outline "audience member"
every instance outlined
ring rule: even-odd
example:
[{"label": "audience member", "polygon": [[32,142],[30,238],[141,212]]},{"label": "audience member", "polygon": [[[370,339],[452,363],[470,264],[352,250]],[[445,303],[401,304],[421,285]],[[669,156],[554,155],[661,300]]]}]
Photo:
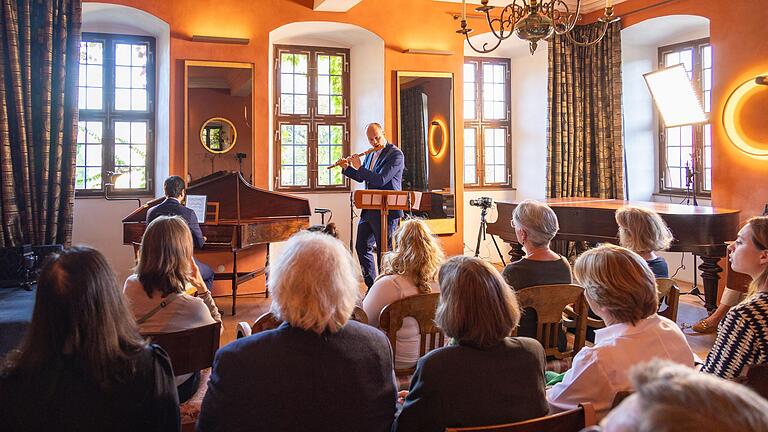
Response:
[{"label": "audience member", "polygon": [[558,220],[553,210],[545,204],[532,200],[527,200],[517,205],[513,213],[512,223],[518,242],[522,245],[526,255],[521,259],[506,266],[503,271],[504,279],[513,289],[517,290],[531,286],[553,284],[566,284],[571,283],[571,268],[566,258],[550,250],[550,243],[559,230]]},{"label": "audience member", "polygon": [[146,343],[139,333],[116,283],[116,278],[103,255],[94,249],[83,247],[74,247],[52,256],[44,266],[38,281],[35,306],[30,327],[20,349],[10,354],[0,372],[0,430],[7,431],[176,431],[180,429],[178,401],[170,362],[163,349]]},{"label": "audience member", "polygon": [[[362,303],[370,324],[374,326],[379,326],[379,315],[386,305],[405,297],[439,291],[439,287],[436,281],[438,271],[444,256],[439,243],[423,220],[411,219],[402,223],[395,234],[396,248],[382,258],[382,271]],[[397,333],[397,343],[394,362],[397,369],[413,367],[419,356],[420,333],[417,321],[411,317],[406,317],[401,328]]]},{"label": "audience member", "polygon": [[663,257],[656,255],[655,251],[666,250],[674,239],[670,230],[662,218],[652,210],[631,206],[625,206],[616,210],[615,219],[619,227],[619,239],[621,246],[630,249],[639,255],[646,261],[656,278],[669,278],[668,264]]},{"label": "audience member", "polygon": [[513,291],[509,289],[497,271],[489,264],[476,258],[458,256],[450,259],[439,269],[441,300],[437,311],[436,322],[453,341],[448,346],[432,351],[420,359],[402,410],[393,429],[399,431],[440,432],[446,428],[488,425],[519,421],[546,415],[548,410],[544,386],[544,370],[545,358],[542,346],[535,340],[523,337],[508,337],[519,321],[520,311]]},{"label": "audience member", "polygon": [[236,340],[218,350],[198,424],[198,431],[213,431],[389,431],[394,416],[396,397],[391,352],[387,338],[376,328],[349,320],[359,294],[360,272],[355,261],[340,241],[321,233],[302,232],[289,239],[279,257],[272,262],[268,284],[273,297],[272,312],[284,322],[277,328]]},{"label": "audience member", "polygon": [[[568,284],[572,282],[571,267],[566,258],[550,250],[550,243],[559,230],[558,220],[553,210],[545,204],[532,200],[525,200],[514,209],[512,222],[518,241],[524,248],[526,255],[521,259],[506,266],[503,271],[504,279],[513,289],[517,290],[538,285],[561,284]],[[526,309],[523,313],[517,335],[536,338],[537,315],[533,309]],[[561,332],[559,337],[565,342]]]},{"label": "audience member", "polygon": [[599,417],[607,413],[617,392],[632,389],[627,373],[632,365],[656,358],[668,359],[689,366],[694,365],[694,356],[682,332],[675,323],[656,314],[658,307],[657,289],[654,276],[645,262],[639,255],[625,248],[608,244],[584,252],[576,261],[574,270],[577,281],[584,287],[586,299],[593,311],[606,322],[606,327],[595,332],[595,346],[583,348],[574,358],[572,368],[566,372],[562,382],[555,385],[546,392],[551,410],[555,412],[573,409],[583,402],[592,402]]},{"label": "audience member", "polygon": [[[163,216],[179,216],[186,222],[190,230],[195,247],[199,248],[204,246],[206,240],[199,225],[199,222],[195,212],[182,204],[186,196],[186,185],[184,180],[178,176],[169,176],[164,182],[164,186],[165,200],[147,211],[146,222],[148,224],[158,217]],[[205,281],[208,290],[212,289],[215,273],[208,265],[196,259],[195,262],[199,268],[202,280]]]},{"label": "audience member", "polygon": [[[221,321],[221,316],[193,258],[193,246],[191,233],[185,221],[177,216],[160,216],[149,223],[143,236],[138,263],[132,275],[127,278],[124,285],[124,294],[129,301],[129,305],[142,333],[169,333],[191,329]],[[185,402],[197,391],[199,382],[199,372],[193,374],[176,376],[180,401]],[[188,289],[192,292],[196,289],[198,297],[188,294]]]},{"label": "audience member", "polygon": [[753,280],[750,286],[747,300],[732,308],[719,325],[717,339],[705,362],[702,371],[714,374],[722,378],[731,379],[741,375],[745,372],[745,366],[768,362],[768,298],[768,216],[751,218],[741,229],[736,240],[729,247],[731,265],[734,271],[749,275]]},{"label": "audience member", "polygon": [[768,402],[746,387],[711,376],[699,373],[694,370],[668,361],[654,360],[649,363],[636,366],[630,371],[630,378],[635,392],[626,399],[603,420],[601,429],[605,432],[723,432],[768,431]]}]

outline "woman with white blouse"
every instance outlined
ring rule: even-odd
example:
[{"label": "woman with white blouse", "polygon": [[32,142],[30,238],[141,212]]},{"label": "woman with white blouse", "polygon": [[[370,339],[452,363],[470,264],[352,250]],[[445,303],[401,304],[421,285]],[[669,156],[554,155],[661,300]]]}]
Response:
[{"label": "woman with white blouse", "polygon": [[[193,239],[189,228],[185,220],[177,216],[160,216],[149,223],[143,236],[138,263],[132,275],[126,279],[123,290],[141,333],[171,333],[195,328],[221,321],[221,316],[210,293],[200,275],[200,271],[193,259]],[[199,372],[194,374],[177,376],[176,381],[180,403],[188,400],[198,389]],[[197,297],[187,294],[197,292]]]},{"label": "woman with white blouse", "polygon": [[606,244],[582,254],[575,262],[574,273],[580,285],[584,287],[586,300],[593,311],[606,322],[606,327],[595,331],[595,344],[591,347],[585,347],[574,357],[572,368],[566,372],[562,382],[556,384],[546,392],[552,413],[577,408],[580,403],[591,402],[600,418],[610,410],[614,398],[617,392],[631,390],[631,383],[628,376],[629,369],[636,364],[660,358],[692,367],[694,363],[694,356],[682,332],[674,322],[656,314],[658,307],[657,290],[654,275],[641,256],[623,247]]},{"label": "woman with white blouse", "polygon": [[[363,308],[369,319],[369,324],[378,327],[380,314],[384,307],[397,300],[414,295],[438,292],[437,273],[444,257],[441,247],[424,221],[419,219],[409,219],[402,223],[395,234],[396,245],[394,250],[383,257],[382,262],[381,273],[363,301]],[[397,331],[395,353],[395,369],[414,367],[417,361],[419,353],[419,329],[415,318],[406,317],[401,328]]]}]

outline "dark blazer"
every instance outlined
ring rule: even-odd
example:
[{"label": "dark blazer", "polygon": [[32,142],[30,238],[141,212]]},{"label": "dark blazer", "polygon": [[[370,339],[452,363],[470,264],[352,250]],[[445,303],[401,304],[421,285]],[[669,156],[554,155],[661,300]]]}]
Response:
[{"label": "dark blazer", "polygon": [[510,337],[495,347],[484,350],[462,345],[451,345],[432,351],[419,360],[404,406],[393,427],[393,431],[443,432],[446,427],[467,427],[500,424],[525,420],[548,414],[544,377],[545,356],[542,346],[535,339]]},{"label": "dark blazer", "polygon": [[5,432],[24,431],[34,432],[53,431],[126,431],[152,431],[163,432],[180,430],[180,419],[177,393],[170,361],[166,353],[159,347],[152,345],[136,355],[134,361],[135,375],[127,382],[117,385],[111,390],[103,390],[81,372],[82,365],[66,358],[56,364],[51,364],[29,376],[17,373],[9,376],[0,377],[0,430]]},{"label": "dark blazer", "polygon": [[[385,190],[402,190],[402,178],[404,167],[404,156],[401,150],[397,147],[388,142],[377,159],[372,171],[366,168],[374,153],[367,154],[359,170],[349,166],[342,171],[343,174],[356,181],[361,182],[365,182],[366,189]],[[371,210],[363,210],[361,216],[363,220],[380,219],[379,212]],[[389,218],[391,219],[403,217],[403,211],[390,211]]]},{"label": "dark blazer", "polygon": [[338,333],[324,333],[320,335],[284,323],[276,329],[262,332],[233,342],[219,349],[215,358],[212,372],[198,422],[198,431],[351,431],[381,432],[389,430],[394,417],[396,394],[393,376],[391,351],[385,335],[376,328],[350,320]]},{"label": "dark blazer", "polygon": [[163,202],[149,209],[146,218],[146,222],[148,223],[160,216],[180,216],[186,221],[191,231],[195,247],[200,248],[205,244],[205,240],[201,231],[197,217],[194,211],[184,206],[176,198],[166,198]]}]

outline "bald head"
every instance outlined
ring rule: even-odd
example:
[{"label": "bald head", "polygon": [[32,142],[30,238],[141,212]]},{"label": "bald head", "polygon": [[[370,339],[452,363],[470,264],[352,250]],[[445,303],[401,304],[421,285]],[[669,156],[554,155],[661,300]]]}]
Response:
[{"label": "bald head", "polygon": [[387,140],[386,139],[385,134],[381,125],[377,123],[369,123],[366,128],[366,133],[369,143],[371,147],[375,147],[386,144]]}]

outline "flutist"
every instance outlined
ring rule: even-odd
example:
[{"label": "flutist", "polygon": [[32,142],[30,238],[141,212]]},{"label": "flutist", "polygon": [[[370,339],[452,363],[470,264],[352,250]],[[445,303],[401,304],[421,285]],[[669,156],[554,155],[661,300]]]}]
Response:
[{"label": "flutist", "polygon": [[[366,129],[366,133],[371,149],[365,152],[365,159],[361,161],[359,153],[335,162],[343,168],[342,173],[346,176],[358,182],[365,182],[366,189],[390,190],[401,190],[402,176],[404,168],[404,155],[400,149],[387,141],[385,134],[380,124],[371,122]],[[377,259],[374,263],[373,250],[374,246],[379,246],[381,239],[381,225],[379,212],[374,210],[363,210],[359,222],[355,247],[362,270],[366,285],[370,288],[373,284],[376,274],[376,266],[381,260],[381,247],[377,247]],[[403,215],[402,211],[390,211],[388,216],[387,237],[391,239],[400,219]]]}]

